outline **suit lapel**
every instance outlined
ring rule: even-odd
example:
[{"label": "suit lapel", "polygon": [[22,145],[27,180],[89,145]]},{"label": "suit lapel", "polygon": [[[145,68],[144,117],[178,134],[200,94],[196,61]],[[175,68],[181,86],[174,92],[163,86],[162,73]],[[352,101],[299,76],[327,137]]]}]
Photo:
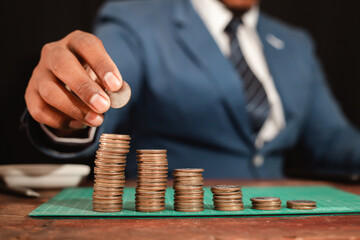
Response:
[{"label": "suit lapel", "polygon": [[224,106],[230,117],[235,128],[238,130],[239,134],[243,135],[249,144],[253,145],[254,139],[252,135],[249,121],[245,108],[245,101],[243,93],[242,84],[232,65],[230,63],[223,55],[202,21],[193,8],[191,4],[188,0],[179,0],[174,2],[174,22],[176,26],[177,35],[177,39],[180,45],[200,68],[206,73],[214,86],[219,92],[224,102]]},{"label": "suit lapel", "polygon": [[[294,124],[293,118],[295,117],[299,97],[301,100],[301,86],[294,86],[294,82],[292,79],[295,72],[293,64],[291,60],[290,52],[287,48],[286,43],[283,38],[286,37],[275,31],[277,30],[271,25],[271,21],[266,18],[263,13],[260,13],[257,27],[259,36],[263,46],[264,55],[268,65],[268,67],[283,105],[284,113],[286,124],[286,128],[281,131],[273,141],[263,147],[265,152],[268,149],[273,149],[274,145],[281,144],[282,136],[285,136],[285,132],[292,128]],[[294,89],[298,90],[295,92],[292,90]]]}]

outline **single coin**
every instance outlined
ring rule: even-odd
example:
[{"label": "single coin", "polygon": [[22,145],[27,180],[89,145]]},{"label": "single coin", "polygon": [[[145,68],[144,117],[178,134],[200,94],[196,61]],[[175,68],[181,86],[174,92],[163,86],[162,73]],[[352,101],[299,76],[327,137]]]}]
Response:
[{"label": "single coin", "polygon": [[216,207],[237,207],[235,206],[241,207],[239,206],[243,207],[244,204],[242,203],[220,203],[218,202],[214,204]]},{"label": "single coin", "polygon": [[141,177],[139,178],[138,176],[137,181],[139,183],[150,184],[154,183],[163,184],[167,184],[168,180],[167,182],[167,177],[162,178],[158,179],[159,178],[153,178]]},{"label": "single coin", "polygon": [[165,157],[168,155],[165,153],[137,153],[137,155],[135,155],[139,158],[148,157]]},{"label": "single coin", "polygon": [[187,186],[179,185],[175,185],[174,184],[173,189],[177,191],[177,190],[181,191],[182,190],[203,190],[203,187],[201,186]]},{"label": "single coin", "polygon": [[239,192],[223,192],[213,193],[213,195],[220,196],[236,196],[243,197],[242,191],[237,191]]},{"label": "single coin", "polygon": [[116,139],[112,139],[100,138],[99,142],[102,143],[118,144],[128,144],[129,146],[130,142],[131,141],[126,140]]},{"label": "single coin", "polygon": [[240,211],[244,210],[244,207],[215,207],[215,210],[220,211]]},{"label": "single coin", "polygon": [[125,166],[124,166],[108,167],[100,165],[101,166],[97,165],[96,167],[99,171],[110,172],[114,172],[118,173],[123,171],[125,170]]},{"label": "single coin", "polygon": [[110,152],[105,149],[107,148],[98,148],[98,151],[97,149],[96,154],[101,155],[99,154],[106,155],[115,156],[122,157],[126,156],[126,152],[127,154],[129,150],[127,149],[119,149],[123,151],[124,152],[115,153],[117,152]]},{"label": "single coin", "polygon": [[136,211],[141,212],[159,212],[165,210],[165,206],[163,207],[151,207],[145,206],[147,207],[143,206],[138,206],[137,208],[136,206]]},{"label": "single coin", "polygon": [[198,168],[181,168],[179,169],[174,169],[174,174],[176,174],[178,172],[193,172],[197,173],[200,172],[204,172],[204,169]]},{"label": "single coin", "polygon": [[116,200],[105,200],[93,199],[93,204],[97,204],[101,205],[99,204],[105,204],[103,205],[108,204],[122,204],[122,199]]},{"label": "single coin", "polygon": [[211,187],[211,191],[216,192],[230,192],[239,191],[241,190],[241,186],[235,185],[216,185]]},{"label": "single coin", "polygon": [[201,199],[176,199],[176,202],[179,203],[196,203],[203,202],[203,199],[199,198]]},{"label": "single coin", "polygon": [[186,194],[204,194],[204,190],[194,190],[196,191],[192,190],[175,190],[175,192],[174,190],[175,194],[179,195]]},{"label": "single coin", "polygon": [[109,209],[119,209],[123,207],[123,205],[121,204],[93,204],[93,209],[104,209],[102,210]]},{"label": "single coin", "polygon": [[261,207],[265,207],[269,206],[267,207],[276,206],[281,206],[281,202],[277,202],[261,203],[254,203],[253,201],[252,206]]},{"label": "single coin", "polygon": [[286,202],[288,203],[286,204],[291,205],[295,205],[293,206],[297,205],[306,206],[311,206],[316,205],[316,202],[315,201],[307,200],[290,200]]},{"label": "single coin", "polygon": [[126,156],[122,157],[109,157],[102,155],[96,155],[96,159],[94,159],[98,162],[100,162],[106,164],[126,164],[127,160],[126,158],[127,158]]},{"label": "single coin", "polygon": [[161,200],[165,200],[165,194],[145,194],[141,193],[141,194],[136,193],[135,196],[136,199],[140,199],[145,200],[143,199],[159,200],[159,201]]},{"label": "single coin", "polygon": [[111,209],[120,209],[124,206],[121,204],[107,204],[109,205],[105,204],[93,204],[93,209],[104,209],[102,210]]},{"label": "single coin", "polygon": [[120,184],[115,184],[107,183],[97,182],[93,185],[97,187],[112,188],[120,188],[118,189],[122,188],[123,189],[125,184],[124,183]]},{"label": "single coin", "polygon": [[205,209],[203,208],[185,208],[175,207],[175,211],[186,212],[197,212],[202,211]]},{"label": "single coin", "polygon": [[139,170],[146,171],[156,171],[154,172],[160,171],[160,172],[164,171],[168,172],[168,167],[151,167],[139,165],[137,169]]},{"label": "single coin", "polygon": [[137,152],[135,153],[148,153],[152,154],[155,153],[153,154],[160,153],[167,153],[167,150],[165,149],[139,149],[135,151]]},{"label": "single coin", "polygon": [[114,163],[104,163],[99,161],[95,161],[95,165],[100,168],[104,167],[105,168],[120,168],[118,167],[125,168],[126,166],[126,164],[124,163],[112,164]]},{"label": "single coin", "polygon": [[202,176],[195,176],[197,177],[189,176],[185,176],[187,177],[181,176],[174,176],[174,180],[177,181],[187,181],[192,180],[203,181],[204,179],[205,178],[201,175]]},{"label": "single coin", "polygon": [[122,208],[107,209],[93,208],[93,211],[96,212],[103,212],[107,213],[108,212],[118,212],[122,211]]},{"label": "single coin", "polygon": [[112,140],[110,141],[101,141],[99,144],[99,146],[117,147],[121,147],[119,148],[126,147],[130,147],[130,143],[129,141],[127,142],[119,141],[117,142]]},{"label": "single coin", "polygon": [[122,175],[124,174],[124,170],[120,171],[104,171],[97,169],[98,170],[94,170],[94,174],[95,172],[99,177],[100,175],[105,176],[110,176],[119,177],[117,176]]},{"label": "single coin", "polygon": [[137,186],[138,189],[151,191],[155,191],[166,190],[167,188],[167,186]]},{"label": "single coin", "polygon": [[100,139],[113,140],[117,140],[130,141],[131,139],[130,135],[114,134],[107,134],[105,133],[100,136]]},{"label": "single coin", "polygon": [[110,175],[96,174],[94,175],[95,179],[104,180],[124,180],[125,178],[125,174],[123,173],[125,172],[121,173],[118,175]]},{"label": "single coin", "polygon": [[130,148],[130,145],[122,144],[114,144],[103,143],[99,144],[99,147],[102,149],[110,148],[115,149],[119,149],[126,150]]},{"label": "single coin", "polygon": [[123,179],[109,179],[95,178],[94,181],[95,183],[110,184],[115,184],[121,186],[123,186],[125,183],[125,178]]},{"label": "single coin", "polygon": [[231,196],[221,196],[213,195],[213,200],[242,200],[242,196],[234,195],[236,196],[229,195]]},{"label": "single coin", "polygon": [[94,196],[109,197],[120,197],[124,194],[122,193],[114,192],[98,191],[94,191],[93,194]]},{"label": "single coin", "polygon": [[176,200],[187,199],[199,199],[199,200],[204,198],[204,196],[202,195],[174,195],[174,197]]},{"label": "single coin", "polygon": [[167,170],[163,170],[149,169],[138,169],[137,173],[138,171],[138,173],[151,174],[166,174],[166,176],[168,172]]},{"label": "single coin", "polygon": [[201,177],[199,178],[203,177],[203,174],[201,173],[191,173],[193,172],[186,173],[188,172],[181,173],[183,172],[178,172],[175,174],[173,174],[174,179],[175,178],[179,178],[194,177]]},{"label": "single coin", "polygon": [[196,202],[191,203],[187,202],[187,203],[176,202],[175,204],[174,202],[174,207],[179,208],[204,208],[204,204],[200,202],[201,203],[194,203]]},{"label": "single coin", "polygon": [[122,87],[121,87],[119,91],[115,92],[112,92],[106,89],[105,90],[106,92],[109,96],[111,104],[111,107],[116,109],[124,107],[129,101],[131,97],[131,89],[127,82],[123,81]]},{"label": "single coin", "polygon": [[155,195],[160,194],[165,194],[165,190],[148,190],[137,187],[136,189],[136,193],[146,194],[150,195],[155,194]]},{"label": "single coin", "polygon": [[137,207],[163,207],[165,206],[165,202],[156,202],[148,203],[140,201],[137,201],[136,204]]},{"label": "single coin", "polygon": [[156,197],[154,198],[146,196],[141,195],[137,195],[135,198],[136,201],[140,201],[144,203],[146,202],[151,203],[155,202],[153,203],[165,202],[165,197],[158,197],[160,198]]},{"label": "single coin", "polygon": [[299,210],[308,210],[315,209],[318,207],[315,205],[311,205],[313,206],[307,205],[302,206],[298,205],[299,206],[291,205],[287,205],[287,208]]},{"label": "single coin", "polygon": [[254,197],[250,199],[251,201],[256,202],[280,202],[280,198],[276,197]]},{"label": "single coin", "polygon": [[160,163],[153,162],[155,163],[141,162],[137,162],[137,166],[140,167],[157,167],[162,168],[164,167],[168,168],[168,163],[166,162],[167,163],[163,162],[165,163],[158,162]]},{"label": "single coin", "polygon": [[129,153],[129,150],[128,149],[114,148],[102,147],[101,150],[105,152],[113,154],[113,153],[116,154],[125,154]]},{"label": "single coin", "polygon": [[124,191],[124,187],[118,187],[116,188],[112,187],[108,187],[100,186],[97,184],[96,184],[93,189],[97,191],[101,191],[114,192],[122,192]]}]

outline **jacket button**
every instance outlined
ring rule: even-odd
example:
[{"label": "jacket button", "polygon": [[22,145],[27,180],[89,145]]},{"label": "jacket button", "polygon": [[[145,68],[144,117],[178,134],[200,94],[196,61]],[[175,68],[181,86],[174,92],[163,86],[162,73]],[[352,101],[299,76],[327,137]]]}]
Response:
[{"label": "jacket button", "polygon": [[255,167],[259,167],[263,166],[264,162],[264,158],[263,155],[259,154],[255,155],[252,161]]}]

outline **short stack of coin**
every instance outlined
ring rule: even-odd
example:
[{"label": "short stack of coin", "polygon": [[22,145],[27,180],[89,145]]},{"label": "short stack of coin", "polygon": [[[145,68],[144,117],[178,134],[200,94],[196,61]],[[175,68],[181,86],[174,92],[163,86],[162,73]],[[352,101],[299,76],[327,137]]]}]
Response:
[{"label": "short stack of coin", "polygon": [[137,162],[138,166],[137,177],[136,200],[136,210],[140,212],[156,212],[165,210],[165,195],[167,187],[168,169],[167,150],[159,149],[143,149],[141,150],[137,150]]},{"label": "short stack of coin", "polygon": [[213,199],[215,210],[224,211],[239,211],[244,209],[242,200],[243,194],[242,196],[241,186],[231,185],[219,185],[211,187],[211,190],[213,194]]},{"label": "short stack of coin", "polygon": [[293,209],[304,210],[308,210],[315,209],[317,206],[315,201],[307,200],[291,200],[287,201],[287,208]]},{"label": "short stack of coin", "polygon": [[107,134],[103,134],[100,138],[99,148],[96,153],[96,157],[94,171],[95,179],[93,197],[93,210],[99,212],[116,212],[122,210],[122,199],[125,183],[125,176],[126,158],[129,151],[131,139],[129,135]]},{"label": "short stack of coin", "polygon": [[252,207],[253,209],[264,210],[276,210],[281,209],[281,202],[280,198],[276,197],[254,197],[252,198],[251,199],[252,203]]},{"label": "short stack of coin", "polygon": [[204,192],[203,187],[204,181],[202,173],[204,172],[204,169],[190,168],[184,168],[182,169],[175,169],[173,173],[174,182],[173,187],[175,191],[174,198],[174,203],[175,211],[188,212],[196,212],[204,210]]}]

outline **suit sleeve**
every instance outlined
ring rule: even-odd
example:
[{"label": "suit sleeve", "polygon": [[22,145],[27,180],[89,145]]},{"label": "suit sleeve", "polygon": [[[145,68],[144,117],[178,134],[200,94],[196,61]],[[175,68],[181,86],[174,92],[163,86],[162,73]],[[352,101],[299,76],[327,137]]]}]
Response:
[{"label": "suit sleeve", "polygon": [[308,39],[310,46],[309,61],[311,65],[311,74],[313,78],[312,87],[312,94],[309,108],[305,122],[301,141],[311,158],[315,173],[321,173],[359,174],[360,170],[360,132],[349,123],[340,109],[326,82],[324,75],[318,60],[314,53],[312,41]]},{"label": "suit sleeve", "polygon": [[131,114],[132,110],[137,103],[140,93],[143,76],[141,50],[141,45],[136,33],[131,26],[119,18],[119,13],[114,10],[110,4],[105,4],[99,13],[95,25],[94,33],[101,39],[106,50],[119,69],[124,80],[129,83],[132,91],[132,95],[128,104],[124,107],[120,109],[110,109],[105,115],[103,124],[96,129],[95,136],[92,141],[85,144],[80,144],[62,143],[54,141],[40,128],[38,123],[33,120],[28,113],[26,119],[27,131],[31,141],[39,150],[49,156],[61,159],[72,159],[75,161],[92,156],[96,150],[98,145],[98,140],[103,132],[112,133],[129,134],[131,126]]}]

